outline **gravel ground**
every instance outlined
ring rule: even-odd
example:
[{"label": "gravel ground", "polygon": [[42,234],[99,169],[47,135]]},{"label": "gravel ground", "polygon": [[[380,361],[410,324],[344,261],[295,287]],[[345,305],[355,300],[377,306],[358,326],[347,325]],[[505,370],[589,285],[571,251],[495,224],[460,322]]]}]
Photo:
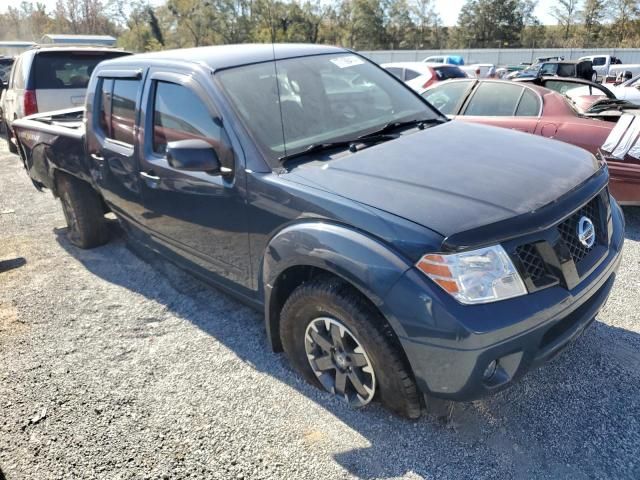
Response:
[{"label": "gravel ground", "polygon": [[268,350],[261,316],[223,294],[209,288],[157,258],[140,259],[128,249],[121,234],[104,247],[88,251],[76,250],[64,237],[64,220],[58,201],[33,189],[19,162],[0,145],[0,339],[0,479],[96,478],[115,479],[144,478],[298,478],[428,478],[640,478],[640,209],[626,209],[628,227],[623,264],[610,301],[591,329],[558,359],[532,373],[511,388],[486,400],[457,405],[447,426],[426,417],[416,422],[401,420],[375,405],[357,412],[308,385],[288,367],[283,357]]}]

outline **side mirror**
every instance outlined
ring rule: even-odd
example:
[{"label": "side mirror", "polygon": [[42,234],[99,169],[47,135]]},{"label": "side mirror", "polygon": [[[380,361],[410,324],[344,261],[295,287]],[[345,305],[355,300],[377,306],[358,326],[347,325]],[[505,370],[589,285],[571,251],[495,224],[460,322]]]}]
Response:
[{"label": "side mirror", "polygon": [[167,160],[170,166],[179,170],[192,171],[203,171],[213,175],[217,175],[230,173],[231,169],[222,166],[215,150],[208,142],[198,139],[186,139],[167,143],[166,152]]}]

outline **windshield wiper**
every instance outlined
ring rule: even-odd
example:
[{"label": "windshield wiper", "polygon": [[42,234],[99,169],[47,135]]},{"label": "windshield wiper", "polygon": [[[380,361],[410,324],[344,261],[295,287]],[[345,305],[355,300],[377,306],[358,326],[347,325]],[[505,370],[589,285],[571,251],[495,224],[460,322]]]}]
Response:
[{"label": "windshield wiper", "polygon": [[394,139],[398,136],[379,134],[363,137],[359,137],[353,140],[348,140],[332,142],[316,143],[310,145],[301,151],[286,155],[279,158],[279,162],[283,163],[287,161],[314,153],[337,149],[344,149],[348,148],[353,154],[359,150],[358,145],[361,144],[371,144]]},{"label": "windshield wiper", "polygon": [[359,137],[359,141],[374,136],[388,133],[401,128],[412,126],[416,126],[421,130],[425,128],[426,125],[441,124],[447,122],[448,120],[441,118],[430,118],[426,119],[415,119],[407,121],[397,122],[392,122],[388,123],[379,129]]}]

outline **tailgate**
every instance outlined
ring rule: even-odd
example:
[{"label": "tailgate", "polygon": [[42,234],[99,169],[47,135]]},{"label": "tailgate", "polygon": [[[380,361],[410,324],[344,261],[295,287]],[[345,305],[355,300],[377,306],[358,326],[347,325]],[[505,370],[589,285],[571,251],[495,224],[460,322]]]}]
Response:
[{"label": "tailgate", "polygon": [[82,107],[84,104],[86,96],[86,88],[81,88],[77,89],[36,89],[36,98],[39,112],[47,112],[74,107]]}]

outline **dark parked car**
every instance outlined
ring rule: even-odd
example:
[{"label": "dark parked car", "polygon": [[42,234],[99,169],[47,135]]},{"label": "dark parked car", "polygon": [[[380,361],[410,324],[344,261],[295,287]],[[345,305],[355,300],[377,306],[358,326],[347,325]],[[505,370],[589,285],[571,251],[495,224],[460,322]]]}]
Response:
[{"label": "dark parked car", "polygon": [[334,47],[278,44],[211,47],[137,55],[99,63],[89,83],[84,121],[80,110],[38,115],[14,122],[22,159],[37,188],[48,187],[61,199],[73,244],[90,248],[108,241],[103,214],[109,208],[119,217],[133,241],[140,242],[264,312],[268,339],[275,350],[284,350],[295,368],[310,382],[346,400],[351,406],[362,406],[377,398],[392,410],[409,417],[419,416],[424,399],[470,400],[505,387],[535,366],[558,354],[588,327],[606,300],[613,284],[623,242],[623,216],[607,189],[607,165],[582,149],[518,132],[450,121],[390,73],[355,53]]},{"label": "dark parked car", "polygon": [[546,76],[569,77],[584,79],[594,82],[597,80],[597,74],[593,68],[591,61],[586,60],[580,61],[558,60],[537,63],[519,72],[514,72],[507,77],[508,79],[529,78],[534,78],[540,76]]},{"label": "dark parked car", "polygon": [[[616,121],[626,109],[638,109],[634,105],[608,97],[604,87],[581,80],[550,77],[541,81],[547,88],[540,87],[531,83],[495,80],[452,80],[426,89],[422,94],[424,98],[451,118],[464,121],[512,129],[558,140],[583,148],[594,154],[599,154],[601,148],[616,125]],[[616,159],[607,157],[611,178],[611,192],[619,202],[630,205],[640,205],[640,160],[636,158]]]}]

